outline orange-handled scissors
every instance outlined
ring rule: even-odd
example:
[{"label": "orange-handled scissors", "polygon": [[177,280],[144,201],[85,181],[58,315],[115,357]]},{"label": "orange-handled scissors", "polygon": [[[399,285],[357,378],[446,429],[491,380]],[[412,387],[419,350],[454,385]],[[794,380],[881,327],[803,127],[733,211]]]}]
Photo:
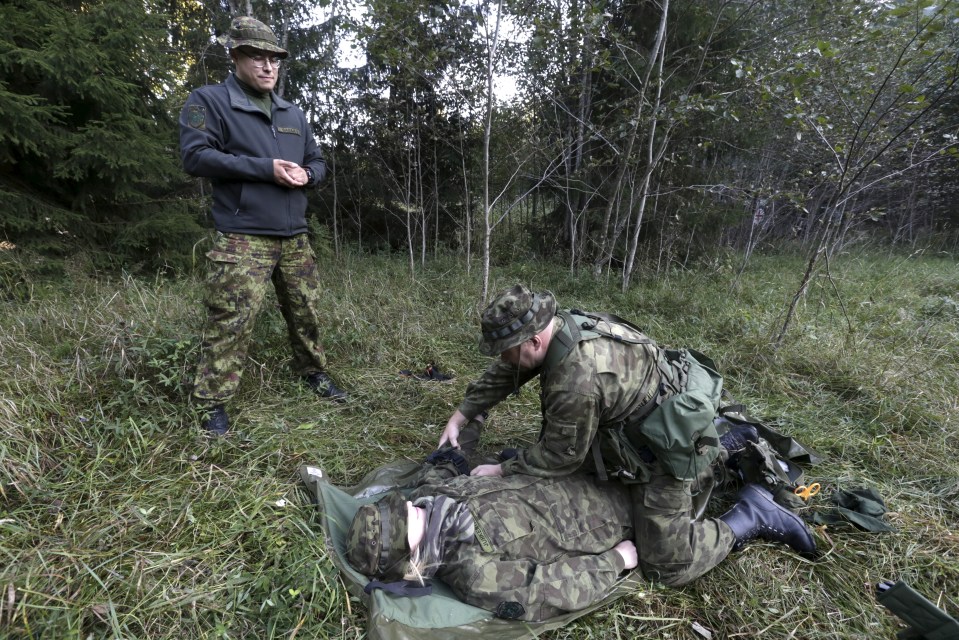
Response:
[{"label": "orange-handled scissors", "polygon": [[800,497],[804,501],[808,501],[813,496],[817,495],[820,492],[821,486],[819,482],[808,485],[802,485],[794,489],[794,493]]}]

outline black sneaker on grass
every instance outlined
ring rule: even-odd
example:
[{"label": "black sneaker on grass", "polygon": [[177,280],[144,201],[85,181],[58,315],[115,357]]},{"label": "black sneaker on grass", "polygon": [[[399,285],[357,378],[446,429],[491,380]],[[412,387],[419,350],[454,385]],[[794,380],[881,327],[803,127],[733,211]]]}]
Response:
[{"label": "black sneaker on grass", "polygon": [[225,435],[229,430],[229,418],[224,405],[216,405],[208,409],[201,424],[203,429],[210,434],[220,436]]},{"label": "black sneaker on grass", "polygon": [[336,402],[345,402],[349,395],[343,390],[337,387],[333,380],[324,372],[314,372],[304,377],[305,382],[315,393],[321,397],[328,398]]}]

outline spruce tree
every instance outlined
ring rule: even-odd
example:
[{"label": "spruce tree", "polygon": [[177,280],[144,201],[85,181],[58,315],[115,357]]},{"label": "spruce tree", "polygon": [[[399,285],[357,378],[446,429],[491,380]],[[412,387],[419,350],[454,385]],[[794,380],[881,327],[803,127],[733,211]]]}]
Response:
[{"label": "spruce tree", "polygon": [[196,203],[176,196],[186,180],[179,167],[176,150],[177,83],[188,64],[187,56],[172,50],[165,8],[152,0],[105,0],[89,2],[15,0],[0,5],[0,20],[5,25],[0,35],[0,238],[34,250],[50,259],[82,250],[100,266],[167,265],[196,239],[199,229]]}]

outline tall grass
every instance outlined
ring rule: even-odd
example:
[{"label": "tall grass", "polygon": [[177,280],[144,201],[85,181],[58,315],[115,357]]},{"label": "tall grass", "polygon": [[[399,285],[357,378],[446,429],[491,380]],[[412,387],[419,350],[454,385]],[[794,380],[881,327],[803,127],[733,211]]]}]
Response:
[{"label": "tall grass", "polygon": [[[488,362],[475,350],[478,283],[455,261],[437,261],[411,280],[404,259],[349,256],[323,273],[324,322],[332,373],[352,395],[345,407],[322,402],[290,378],[283,320],[272,304],[260,318],[239,394],[230,406],[235,433],[219,440],[205,437],[187,400],[202,320],[196,281],[77,280],[68,287],[34,287],[32,299],[0,303],[0,634],[9,638],[363,638],[363,607],[346,595],[326,555],[314,512],[297,485],[296,467],[316,463],[344,485],[384,462],[405,457],[420,459],[430,451],[468,383]],[[872,534],[832,527],[816,532],[824,556],[817,562],[804,561],[780,546],[755,543],[685,589],[670,589],[652,583],[612,606],[551,634],[550,638],[703,638],[696,624],[723,638],[892,638],[899,623],[874,601],[871,585],[882,578],[903,578],[952,613],[959,615],[959,446],[955,441],[959,403],[959,266],[949,258],[867,254],[844,256],[809,289],[786,341],[776,350],[770,345],[803,267],[798,259],[755,256],[734,288],[737,256],[638,283],[629,293],[542,264],[516,264],[494,271],[493,290],[518,281],[555,291],[562,306],[612,311],[635,320],[663,345],[695,347],[718,360],[734,396],[828,458],[806,474],[826,487],[811,509],[826,509],[830,489],[871,486],[886,498],[896,533]],[[490,449],[530,443],[538,431],[538,398],[531,389],[494,410],[485,439]],[[456,379],[449,384],[417,382],[397,374],[433,362]]]}]

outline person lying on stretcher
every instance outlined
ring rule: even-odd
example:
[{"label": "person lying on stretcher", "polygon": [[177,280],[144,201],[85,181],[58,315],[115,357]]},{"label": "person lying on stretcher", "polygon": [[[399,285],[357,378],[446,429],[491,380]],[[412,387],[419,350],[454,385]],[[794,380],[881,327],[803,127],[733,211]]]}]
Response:
[{"label": "person lying on stretcher", "polygon": [[442,579],[462,601],[491,611],[502,618],[536,621],[587,607],[607,595],[622,573],[637,566],[628,490],[618,484],[600,483],[592,477],[580,474],[557,478],[538,478],[526,475],[503,478],[462,476],[418,487],[408,499],[395,490],[376,503],[362,506],[353,519],[347,538],[347,557],[353,567],[374,580],[386,581]]},{"label": "person lying on stretcher", "polygon": [[[638,566],[637,544],[655,544],[654,540],[635,540],[630,487],[618,482],[603,482],[585,472],[557,477],[516,476],[469,476],[471,455],[485,417],[477,417],[464,431],[466,446],[461,450],[442,450],[431,455],[421,469],[409,499],[396,489],[375,503],[362,506],[354,516],[347,537],[347,558],[352,566],[372,580],[368,588],[388,588],[400,584],[422,584],[435,577],[446,583],[463,602],[491,611],[500,618],[540,621],[594,604],[608,595],[623,573]],[[744,531],[741,542],[760,538],[785,543],[805,556],[816,547],[800,518],[774,503],[770,494],[758,485],[746,484],[733,508],[719,518]],[[726,446],[733,448],[732,440],[724,438]]]}]

